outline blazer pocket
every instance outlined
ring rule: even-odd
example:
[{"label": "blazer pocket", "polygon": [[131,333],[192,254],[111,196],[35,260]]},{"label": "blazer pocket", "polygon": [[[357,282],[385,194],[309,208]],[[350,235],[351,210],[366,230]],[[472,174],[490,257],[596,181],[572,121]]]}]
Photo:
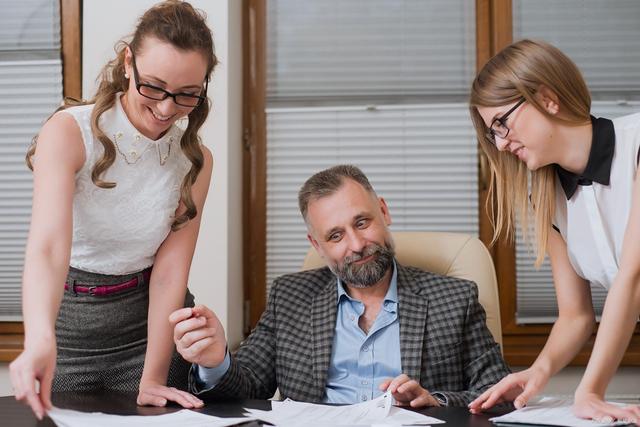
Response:
[{"label": "blazer pocket", "polygon": [[455,364],[459,363],[462,359],[462,345],[461,341],[456,343],[443,346],[439,346],[439,348],[431,350],[426,352],[427,362],[427,366],[437,366],[445,364]]}]

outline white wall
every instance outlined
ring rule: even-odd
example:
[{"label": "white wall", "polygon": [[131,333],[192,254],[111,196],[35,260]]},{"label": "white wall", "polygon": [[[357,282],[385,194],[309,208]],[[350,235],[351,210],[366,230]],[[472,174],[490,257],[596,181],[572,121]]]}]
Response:
[{"label": "white wall", "polygon": [[[214,154],[214,172],[202,220],[200,235],[191,271],[189,286],[197,301],[205,304],[215,310],[226,330],[231,347],[237,346],[242,336],[242,208],[241,204],[242,184],[242,121],[242,85],[241,2],[234,0],[190,0],[194,6],[206,12],[220,63],[209,86],[209,95],[213,102],[213,110],[201,131],[202,140]],[[156,0],[113,0],[109,1],[85,0],[83,4],[83,98],[89,98],[93,92],[95,80],[102,65],[115,56],[113,47],[117,40],[131,33],[140,14],[151,5],[156,4]],[[6,364],[0,364],[0,396],[12,394]]]}]

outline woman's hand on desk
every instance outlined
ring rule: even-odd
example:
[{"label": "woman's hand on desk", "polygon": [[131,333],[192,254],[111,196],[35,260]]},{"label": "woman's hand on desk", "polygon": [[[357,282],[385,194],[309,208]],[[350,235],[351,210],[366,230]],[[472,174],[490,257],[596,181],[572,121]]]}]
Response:
[{"label": "woman's hand on desk", "polygon": [[533,366],[525,370],[507,375],[499,382],[488,389],[468,405],[471,413],[479,413],[492,407],[497,404],[513,401],[514,405],[517,409],[525,407],[530,398],[541,392],[549,379],[549,375],[542,370]]},{"label": "woman's hand on desk", "polygon": [[185,308],[177,310],[170,315],[169,319],[174,327],[174,340],[177,350],[186,361],[210,368],[216,367],[224,361],[227,346],[224,329],[216,315],[209,309],[201,304],[191,308]]},{"label": "woman's hand on desk", "polygon": [[137,400],[137,404],[141,406],[145,406],[149,405],[154,406],[165,406],[168,401],[176,402],[185,408],[200,408],[204,406],[204,402],[198,398],[189,393],[172,387],[168,387],[164,384],[146,383],[140,383],[139,392]]},{"label": "woman's hand on desk", "polygon": [[575,395],[573,410],[574,414],[581,418],[592,419],[598,422],[605,423],[610,423],[617,420],[636,424],[640,419],[640,406],[636,405],[630,405],[622,407],[605,402],[602,397],[595,393],[582,392],[578,389]]},{"label": "woman's hand on desk", "polygon": [[[16,400],[20,401],[29,405],[38,419],[42,419],[46,411],[52,407],[51,400],[51,388],[56,362],[56,337],[52,335],[46,338],[32,339],[25,340],[25,347],[23,352],[9,365],[11,381],[13,386]],[[36,381],[40,382],[40,392],[36,394]]]}]

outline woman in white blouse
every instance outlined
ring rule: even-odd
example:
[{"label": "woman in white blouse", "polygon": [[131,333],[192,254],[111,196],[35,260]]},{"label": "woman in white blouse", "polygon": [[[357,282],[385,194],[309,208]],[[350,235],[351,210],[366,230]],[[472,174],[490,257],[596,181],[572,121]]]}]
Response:
[{"label": "woman in white blouse", "polygon": [[638,152],[640,145],[640,113],[612,120],[590,116],[591,98],[581,73],[572,61],[555,47],[541,41],[521,40],[505,48],[486,64],[473,82],[470,100],[471,115],[481,146],[491,165],[490,206],[496,206],[494,240],[501,236],[513,240],[516,217],[520,220],[525,235],[529,221],[534,222],[537,265],[541,264],[546,252],[550,257],[559,310],[559,314],[545,346],[532,366],[523,371],[509,375],[470,404],[471,412],[484,410],[503,400],[513,400],[516,407],[523,407],[531,397],[543,389],[550,377],[567,365],[581,349],[593,332],[596,321],[588,282],[598,283],[609,291],[593,351],[581,382],[575,393],[574,411],[579,417],[603,420],[640,420],[639,406],[618,407],[604,402],[605,391],[624,354],[640,313],[640,180],[637,176]]},{"label": "woman in white blouse", "polygon": [[140,19],[130,42],[117,44],[117,57],[104,67],[96,95],[88,104],[62,108],[45,123],[26,159],[34,174],[33,208],[23,276],[24,350],[9,367],[16,398],[29,404],[39,419],[51,405],[50,391],[118,390],[137,393],[137,404],[163,406],[170,400],[189,408],[203,406],[200,400],[186,391],[189,365],[174,352],[169,314],[179,308],[193,305],[193,298],[187,289],[187,280],[212,171],[212,155],[197,135],[208,114],[207,84],[216,62],[211,33],[202,14],[184,1],[168,0],[149,9]]}]

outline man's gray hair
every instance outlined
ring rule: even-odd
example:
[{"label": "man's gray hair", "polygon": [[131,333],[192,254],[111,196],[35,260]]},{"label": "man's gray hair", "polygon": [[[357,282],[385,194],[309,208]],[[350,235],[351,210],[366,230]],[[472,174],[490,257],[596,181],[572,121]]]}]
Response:
[{"label": "man's gray hair", "polygon": [[307,215],[308,205],[310,201],[331,195],[341,188],[344,183],[345,179],[350,179],[356,182],[369,192],[375,195],[373,188],[365,174],[357,167],[352,165],[337,165],[319,172],[308,178],[299,191],[298,196],[298,202],[300,211],[305,221],[307,220]]}]

